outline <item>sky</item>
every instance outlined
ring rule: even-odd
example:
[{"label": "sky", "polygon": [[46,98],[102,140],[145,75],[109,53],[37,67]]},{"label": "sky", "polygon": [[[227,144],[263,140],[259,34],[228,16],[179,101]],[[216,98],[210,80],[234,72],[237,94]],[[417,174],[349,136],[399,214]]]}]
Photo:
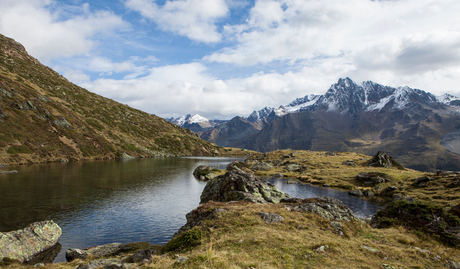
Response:
[{"label": "sky", "polygon": [[449,93],[460,97],[460,0],[205,0],[0,0],[0,33],[22,43],[30,54],[74,83],[93,92],[152,114],[167,118],[197,113],[211,119],[229,119],[235,116],[245,116],[266,106],[277,107],[309,94],[323,94],[340,78],[349,77],[357,83],[369,80],[392,87],[407,86],[424,90],[437,95]]}]

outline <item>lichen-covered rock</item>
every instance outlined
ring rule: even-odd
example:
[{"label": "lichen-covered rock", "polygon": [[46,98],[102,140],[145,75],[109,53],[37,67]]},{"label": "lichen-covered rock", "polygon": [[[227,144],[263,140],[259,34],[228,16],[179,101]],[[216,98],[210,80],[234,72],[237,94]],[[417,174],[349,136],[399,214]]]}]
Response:
[{"label": "lichen-covered rock", "polygon": [[13,231],[5,233],[0,233],[0,259],[7,258],[17,260],[21,262],[26,262],[32,259],[38,254],[51,248],[56,245],[59,238],[62,232],[61,228],[51,220],[46,221],[36,222],[21,230]]},{"label": "lichen-covered rock", "polygon": [[66,252],[66,259],[68,262],[72,261],[76,259],[81,259],[83,260],[89,257],[98,258],[106,256],[111,256],[126,251],[128,251],[133,248],[126,244],[116,243],[113,243],[94,247],[81,250],[82,249],[68,249]]},{"label": "lichen-covered rock", "polygon": [[[346,206],[339,200],[334,198],[328,197],[317,197],[315,198],[300,199],[296,201],[301,205],[285,205],[285,209],[292,211],[307,212],[311,212],[319,215],[327,219],[343,221],[356,221],[360,219],[353,213],[353,211]],[[282,202],[295,202],[295,200],[282,200]]]},{"label": "lichen-covered rock", "polygon": [[284,219],[283,217],[277,214],[261,212],[259,212],[259,214],[263,220],[267,223],[281,223]]},{"label": "lichen-covered rock", "polygon": [[252,166],[251,169],[254,171],[268,171],[274,167],[270,164],[263,162],[258,162]]},{"label": "lichen-covered rock", "polygon": [[253,174],[240,170],[235,169],[228,172],[224,175],[218,176],[207,183],[201,195],[201,199],[200,203],[205,203],[209,201],[221,202],[236,201],[248,201],[256,203],[278,203],[283,198],[287,198],[290,196],[283,192],[279,191],[276,186],[262,179],[257,177]]},{"label": "lichen-covered rock", "polygon": [[208,181],[218,176],[212,172],[212,168],[208,166],[202,165],[200,165],[194,170],[193,174],[196,179],[204,181]]},{"label": "lichen-covered rock", "polygon": [[63,116],[53,121],[53,123],[57,126],[64,128],[71,128],[71,124],[65,119],[65,116],[64,118]]}]

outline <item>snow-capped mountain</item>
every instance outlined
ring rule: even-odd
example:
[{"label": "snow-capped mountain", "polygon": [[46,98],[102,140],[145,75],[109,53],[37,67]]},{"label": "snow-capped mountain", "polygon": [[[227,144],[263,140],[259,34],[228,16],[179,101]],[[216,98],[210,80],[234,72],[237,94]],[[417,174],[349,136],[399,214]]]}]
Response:
[{"label": "snow-capped mountain", "polygon": [[165,119],[182,127],[187,128],[201,135],[204,132],[208,130],[225,121],[217,120],[210,120],[198,114],[190,115],[192,114],[188,114],[177,118],[173,118]]},{"label": "snow-capped mountain", "polygon": [[348,78],[341,79],[330,87],[324,95],[307,95],[301,98],[297,98],[288,105],[277,108],[266,107],[259,111],[254,111],[247,119],[253,122],[264,119],[269,119],[268,122],[277,117],[283,116],[289,113],[295,113],[306,110],[313,111],[322,108],[330,112],[332,111],[355,114],[362,110],[369,111],[379,111],[385,107],[388,109],[402,109],[411,105],[412,101],[424,104],[435,103],[437,102],[445,105],[454,106],[460,106],[460,98],[447,94],[441,96],[437,96],[418,89],[413,89],[406,86],[397,88],[386,86],[370,81],[365,81],[359,84]]},{"label": "snow-capped mountain", "polygon": [[172,118],[167,120],[174,123],[182,127],[187,124],[200,123],[206,124],[209,123],[209,126],[207,127],[212,127],[212,125],[210,124],[208,119],[198,114],[190,115],[192,114],[188,114],[175,119]]}]

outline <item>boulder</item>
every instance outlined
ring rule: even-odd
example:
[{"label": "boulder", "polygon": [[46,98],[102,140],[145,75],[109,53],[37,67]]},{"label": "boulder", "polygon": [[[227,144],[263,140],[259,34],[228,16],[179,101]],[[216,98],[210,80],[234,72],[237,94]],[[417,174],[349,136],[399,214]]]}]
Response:
[{"label": "boulder", "polygon": [[431,179],[431,178],[427,176],[423,176],[425,177],[421,177],[414,179],[414,184],[419,185],[423,184],[421,183],[426,183],[432,180]]},{"label": "boulder", "polygon": [[212,202],[208,202],[210,203],[200,205],[200,206],[190,212],[186,214],[187,223],[179,229],[177,233],[174,235],[176,235],[191,229],[196,226],[198,226],[202,224],[204,220],[220,218],[220,214],[227,212],[228,210],[220,208],[214,208]]},{"label": "boulder", "polygon": [[263,212],[259,212],[259,214],[263,220],[267,223],[281,223],[284,219],[283,217],[277,214],[267,213]]},{"label": "boulder", "polygon": [[276,186],[262,179],[257,177],[253,174],[240,170],[235,169],[228,172],[224,175],[218,176],[207,183],[201,195],[201,199],[200,203],[205,203],[209,201],[221,202],[236,201],[249,201],[255,203],[278,203],[283,198],[288,198],[288,195],[278,190]]},{"label": "boulder", "polygon": [[248,167],[244,162],[238,161],[233,161],[227,165],[227,169],[228,171],[235,170],[241,170],[246,171]]},{"label": "boulder", "polygon": [[391,157],[386,154],[386,153],[382,151],[378,151],[371,159],[364,163],[364,165],[375,167],[380,167],[389,168],[394,167],[404,171],[404,167],[397,162]]},{"label": "boulder", "polygon": [[129,260],[135,263],[140,263],[146,261],[150,262],[152,261],[152,257],[157,254],[157,251],[155,250],[149,249],[145,249],[137,252],[131,256],[130,256]]},{"label": "boulder", "polygon": [[83,260],[89,257],[98,258],[115,255],[124,251],[128,251],[133,248],[126,244],[116,243],[109,244],[93,247],[81,250],[82,249],[68,249],[66,252],[66,259],[68,262],[72,261],[76,259],[81,259]]},{"label": "boulder", "polygon": [[350,191],[349,194],[353,196],[357,196],[359,197],[364,196],[363,192],[361,190],[357,189],[356,190]]},{"label": "boulder", "polygon": [[[297,200],[301,204],[296,206],[292,205],[285,205],[285,209],[292,211],[307,212],[311,212],[319,215],[327,219],[333,220],[344,221],[355,221],[359,220],[357,216],[353,213],[353,211],[346,206],[339,200],[334,198],[328,197],[318,197],[314,198],[310,198]],[[286,200],[282,200],[282,202],[294,202],[295,200],[287,199]]]},{"label": "boulder", "polygon": [[285,170],[289,172],[300,172],[302,169],[300,165],[298,164],[293,163],[286,165]]},{"label": "boulder", "polygon": [[390,180],[383,177],[381,174],[370,172],[368,173],[364,172],[363,173],[359,173],[356,177],[358,181],[362,182],[365,184],[377,184],[387,182],[391,181]]},{"label": "boulder", "polygon": [[208,166],[202,165],[200,165],[194,170],[193,174],[196,179],[204,181],[208,181],[218,176],[212,172],[212,168]]},{"label": "boulder", "polygon": [[273,168],[273,166],[267,163],[263,162],[258,162],[252,166],[251,169],[251,170],[256,171],[268,171]]},{"label": "boulder", "polygon": [[342,165],[354,167],[356,166],[356,163],[352,160],[348,160],[343,162],[342,161]]},{"label": "boulder", "polygon": [[21,230],[13,231],[5,233],[0,233],[0,259],[7,258],[17,260],[21,262],[26,262],[33,259],[34,257],[47,250],[53,248],[56,244],[62,232],[61,228],[51,220],[36,222]]}]

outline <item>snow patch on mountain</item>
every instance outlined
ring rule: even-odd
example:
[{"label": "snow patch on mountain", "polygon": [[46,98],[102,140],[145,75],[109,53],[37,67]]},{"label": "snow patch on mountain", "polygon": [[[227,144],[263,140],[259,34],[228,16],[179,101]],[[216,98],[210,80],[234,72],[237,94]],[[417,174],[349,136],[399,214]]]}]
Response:
[{"label": "snow patch on mountain", "polygon": [[190,115],[192,114],[189,114],[185,115],[175,119],[174,118],[168,119],[167,120],[178,125],[182,127],[187,124],[200,123],[208,123],[209,121],[208,119],[198,114]]}]

